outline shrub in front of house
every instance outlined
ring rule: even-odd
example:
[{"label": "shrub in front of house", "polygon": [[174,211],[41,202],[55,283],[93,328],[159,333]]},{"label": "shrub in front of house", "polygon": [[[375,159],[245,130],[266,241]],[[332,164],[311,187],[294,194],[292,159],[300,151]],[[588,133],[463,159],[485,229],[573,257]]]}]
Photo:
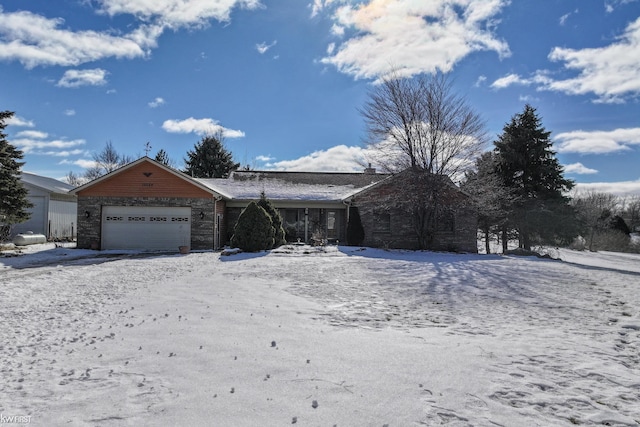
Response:
[{"label": "shrub in front of house", "polygon": [[350,207],[349,214],[349,219],[347,225],[346,235],[347,239],[347,244],[351,246],[357,246],[361,245],[364,240],[365,235],[358,207]]},{"label": "shrub in front of house", "polygon": [[273,206],[270,201],[266,196],[263,191],[261,194],[260,200],[256,203],[261,207],[271,216],[272,226],[274,229],[274,243],[273,247],[275,248],[280,246],[286,244],[285,231],[283,227],[283,223],[282,218],[279,212]]},{"label": "shrub in front of house", "polygon": [[231,246],[239,248],[247,252],[255,252],[272,248],[274,244],[274,230],[271,217],[262,207],[258,206],[255,202],[251,202],[247,207],[240,215],[234,229],[234,234],[231,239]]}]

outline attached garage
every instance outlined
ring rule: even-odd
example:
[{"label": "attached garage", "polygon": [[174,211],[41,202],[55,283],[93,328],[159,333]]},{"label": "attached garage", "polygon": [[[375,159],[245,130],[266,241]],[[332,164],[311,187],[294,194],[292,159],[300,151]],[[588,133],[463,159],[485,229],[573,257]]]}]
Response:
[{"label": "attached garage", "polygon": [[176,250],[180,246],[190,246],[191,238],[191,207],[159,207],[137,206],[103,206],[102,215],[102,249],[133,249],[156,250]]},{"label": "attached garage", "polygon": [[123,167],[72,190],[78,197],[77,211],[78,221],[78,248],[107,249],[123,249],[178,252],[180,246],[186,246],[193,250],[210,250],[218,248],[221,223],[220,217],[225,215],[225,201],[222,195],[184,174],[157,162],[146,156]]}]

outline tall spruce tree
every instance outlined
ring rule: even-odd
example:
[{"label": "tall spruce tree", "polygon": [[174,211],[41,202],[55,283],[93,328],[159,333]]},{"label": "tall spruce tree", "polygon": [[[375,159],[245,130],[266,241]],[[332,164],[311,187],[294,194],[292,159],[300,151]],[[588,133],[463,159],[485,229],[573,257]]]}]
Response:
[{"label": "tall spruce tree", "polygon": [[201,178],[227,178],[231,172],[239,168],[240,164],[234,162],[232,154],[224,147],[222,133],[214,135],[205,136],[195,145],[194,150],[188,150],[185,162],[186,167],[184,172],[192,177]]},{"label": "tall spruce tree", "polygon": [[7,125],[7,121],[12,117],[14,113],[10,111],[0,111],[0,228],[5,234],[9,234],[11,225],[23,222],[29,219],[30,213],[26,210],[33,205],[27,200],[27,191],[20,181],[20,169],[25,163],[20,161],[23,157],[23,153],[7,141],[4,130]]},{"label": "tall spruce tree", "polygon": [[535,109],[527,104],[522,112],[513,116],[510,122],[505,125],[503,132],[494,143],[497,157],[496,171],[506,187],[510,189],[515,197],[514,207],[508,215],[508,225],[517,231],[519,242],[519,247],[530,250],[533,242],[547,243],[559,239],[570,239],[575,222],[573,210],[569,204],[569,198],[564,194],[574,186],[573,181],[564,178],[563,169],[555,156],[550,138],[551,133],[543,127]]}]

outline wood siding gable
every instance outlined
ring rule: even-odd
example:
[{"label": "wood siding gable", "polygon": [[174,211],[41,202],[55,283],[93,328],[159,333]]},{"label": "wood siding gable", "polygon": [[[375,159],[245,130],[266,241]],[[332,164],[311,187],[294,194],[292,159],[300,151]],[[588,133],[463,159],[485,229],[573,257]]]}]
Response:
[{"label": "wood siding gable", "polygon": [[75,190],[76,194],[81,197],[131,197],[140,198],[144,197],[155,198],[213,198],[212,192],[207,191],[194,182],[190,182],[188,177],[183,178],[176,172],[172,172],[149,160],[145,159],[136,164],[116,170],[111,174],[79,188]]}]

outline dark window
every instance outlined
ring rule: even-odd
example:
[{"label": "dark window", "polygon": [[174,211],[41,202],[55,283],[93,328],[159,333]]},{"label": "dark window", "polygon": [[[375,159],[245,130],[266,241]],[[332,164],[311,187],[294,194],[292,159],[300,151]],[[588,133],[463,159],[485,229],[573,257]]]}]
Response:
[{"label": "dark window", "polygon": [[455,227],[455,218],[453,210],[443,210],[438,213],[436,227],[438,231],[453,232]]},{"label": "dark window", "polygon": [[374,232],[387,233],[391,232],[391,218],[390,213],[386,212],[374,212]]}]

